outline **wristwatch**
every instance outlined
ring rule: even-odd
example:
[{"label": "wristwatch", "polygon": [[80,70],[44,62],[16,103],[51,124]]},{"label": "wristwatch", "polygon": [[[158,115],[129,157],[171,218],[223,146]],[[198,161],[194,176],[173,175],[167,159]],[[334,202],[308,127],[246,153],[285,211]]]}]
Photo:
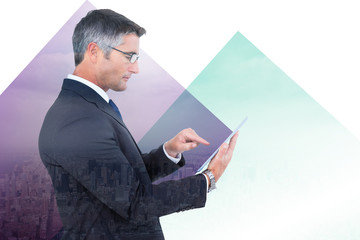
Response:
[{"label": "wristwatch", "polygon": [[210,181],[210,185],[208,191],[209,192],[210,192],[215,189],[216,189],[215,178],[213,174],[210,170],[205,170],[204,173],[205,174],[209,177]]}]

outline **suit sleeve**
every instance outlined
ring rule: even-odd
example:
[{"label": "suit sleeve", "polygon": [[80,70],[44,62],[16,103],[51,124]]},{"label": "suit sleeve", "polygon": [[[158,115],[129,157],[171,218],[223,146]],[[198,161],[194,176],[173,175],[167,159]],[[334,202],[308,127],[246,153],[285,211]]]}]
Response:
[{"label": "suit sleeve", "polygon": [[[181,180],[164,182],[158,185],[146,184],[140,178],[148,176],[146,168],[127,159],[124,153],[128,147],[120,148],[115,134],[109,130],[108,123],[100,119],[96,119],[92,116],[69,121],[40,143],[40,153],[45,161],[59,166],[73,178],[79,184],[96,198],[119,215],[125,220],[130,222],[141,223],[145,221],[151,221],[161,216],[176,212],[205,206],[206,197],[206,179],[201,175],[193,176]],[[179,166],[167,165],[167,163],[175,164],[168,160],[161,159],[161,164],[153,164],[158,153],[154,152],[144,157],[153,179],[161,176],[160,171],[166,169],[166,173],[174,171]],[[138,158],[143,159],[138,152]]]},{"label": "suit sleeve", "polygon": [[183,154],[180,160],[177,165],[172,161],[168,159],[169,158],[165,155],[162,144],[161,146],[147,154],[142,154],[142,157],[148,173],[150,177],[152,182],[156,181],[158,179],[166,176],[174,172],[180,168],[185,165],[185,160],[183,156]]}]

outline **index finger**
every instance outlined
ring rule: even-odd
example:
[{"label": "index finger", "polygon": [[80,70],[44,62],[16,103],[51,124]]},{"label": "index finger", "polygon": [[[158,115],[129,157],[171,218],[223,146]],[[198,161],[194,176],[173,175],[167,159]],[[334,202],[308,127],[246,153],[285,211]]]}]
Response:
[{"label": "index finger", "polygon": [[[193,142],[200,143],[206,145],[210,145],[210,143],[201,137],[197,135],[195,131],[191,132],[190,132],[185,135],[185,137],[187,142]],[[188,141],[189,140],[191,141]]]}]

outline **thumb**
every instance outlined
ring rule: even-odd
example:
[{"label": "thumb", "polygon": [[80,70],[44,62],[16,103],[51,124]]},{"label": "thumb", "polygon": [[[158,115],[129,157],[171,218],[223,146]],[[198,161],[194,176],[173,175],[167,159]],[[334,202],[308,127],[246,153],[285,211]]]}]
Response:
[{"label": "thumb", "polygon": [[209,165],[209,169],[211,165],[212,166],[217,166],[215,165],[220,164],[218,162],[223,160],[226,154],[228,149],[228,145],[227,143],[223,143],[220,147],[219,150],[215,156],[212,160]]},{"label": "thumb", "polygon": [[226,154],[228,150],[229,146],[229,144],[227,143],[223,143],[220,148],[219,151],[219,157],[223,158]]}]

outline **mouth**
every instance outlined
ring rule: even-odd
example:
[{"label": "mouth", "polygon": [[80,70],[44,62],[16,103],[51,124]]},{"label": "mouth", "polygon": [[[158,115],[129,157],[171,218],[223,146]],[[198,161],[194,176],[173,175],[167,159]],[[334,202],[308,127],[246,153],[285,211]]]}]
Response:
[{"label": "mouth", "polygon": [[125,79],[127,81],[132,77],[130,76],[124,76],[123,79]]}]

